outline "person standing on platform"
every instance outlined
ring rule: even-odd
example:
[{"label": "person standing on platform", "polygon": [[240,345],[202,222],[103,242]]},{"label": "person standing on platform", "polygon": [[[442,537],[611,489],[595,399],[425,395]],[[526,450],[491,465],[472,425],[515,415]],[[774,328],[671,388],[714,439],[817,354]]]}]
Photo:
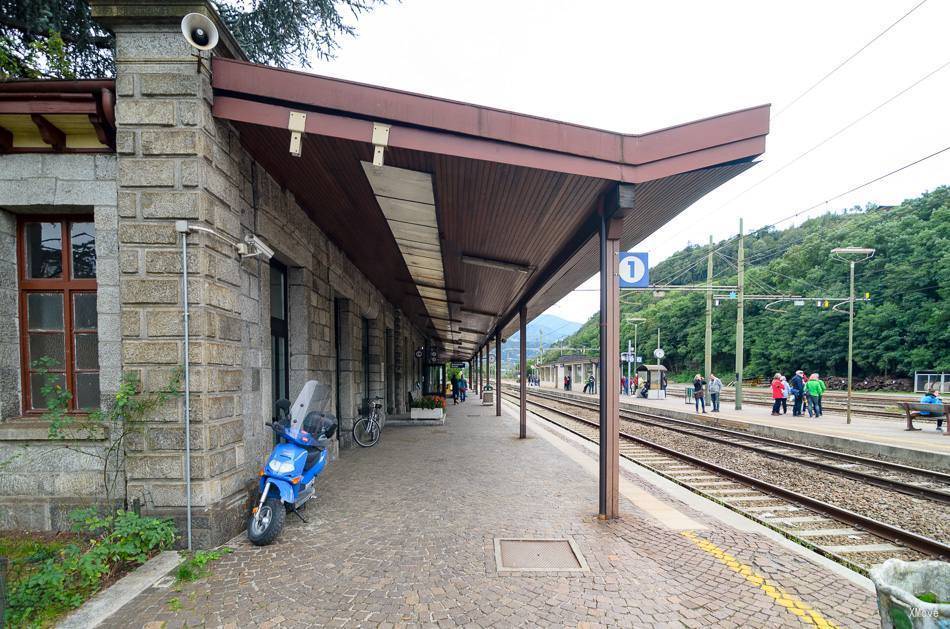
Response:
[{"label": "person standing on platform", "polygon": [[821,396],[824,391],[824,384],[819,378],[818,373],[812,373],[805,385],[806,394],[808,399],[808,411],[809,417],[820,417],[822,413],[821,404]]},{"label": "person standing on platform", "polygon": [[700,412],[700,404],[702,407],[702,413],[706,414],[705,406],[704,385],[707,383],[703,379],[700,374],[696,374],[693,381],[693,394],[696,412]]},{"label": "person standing on platform", "polygon": [[595,386],[594,379],[593,375],[589,375],[589,376],[585,385],[583,392],[593,394]]},{"label": "person standing on platform", "polygon": [[459,378],[459,393],[461,402],[465,403],[466,399],[467,391],[468,384],[465,378],[464,373],[462,373]]},{"label": "person standing on platform", "polygon": [[722,381],[712,373],[710,373],[707,383],[707,391],[709,392],[712,408],[712,412],[719,412],[720,396],[723,385]]},{"label": "person standing on platform", "polygon": [[566,376],[565,380],[566,382],[566,391],[570,391],[572,387],[572,380],[571,376]]},{"label": "person standing on platform", "polygon": [[776,373],[773,377],[771,384],[771,389],[773,401],[771,416],[780,416],[779,410],[785,397],[785,387],[782,382],[780,373]]},{"label": "person standing on platform", "polygon": [[453,401],[453,405],[457,405],[459,396],[459,382],[457,374],[452,373],[451,382],[451,390]]},{"label": "person standing on platform", "polygon": [[791,393],[794,397],[793,404],[793,416],[801,416],[803,411],[804,393],[804,372],[798,369],[789,384]]},{"label": "person standing on platform", "polygon": [[787,379],[784,375],[780,378],[784,388],[784,396],[782,399],[782,414],[787,414],[787,404],[788,398],[791,394],[791,390],[790,386],[787,381]]},{"label": "person standing on platform", "polygon": [[627,379],[626,376],[621,376],[620,381],[620,386],[622,394],[627,395],[629,394],[628,387]]}]

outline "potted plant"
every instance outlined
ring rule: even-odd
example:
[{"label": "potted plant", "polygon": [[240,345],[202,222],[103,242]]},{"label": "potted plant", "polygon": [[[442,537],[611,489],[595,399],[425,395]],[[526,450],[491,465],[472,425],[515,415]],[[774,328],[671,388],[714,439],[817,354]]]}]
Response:
[{"label": "potted plant", "polygon": [[410,410],[410,418],[413,420],[443,420],[445,413],[445,398],[440,396],[427,396],[419,399],[413,399]]},{"label": "potted plant", "polygon": [[950,626],[950,563],[929,560],[908,562],[897,559],[889,559],[884,564],[876,566],[870,571],[870,576],[876,587],[881,624],[884,629],[926,629]]}]

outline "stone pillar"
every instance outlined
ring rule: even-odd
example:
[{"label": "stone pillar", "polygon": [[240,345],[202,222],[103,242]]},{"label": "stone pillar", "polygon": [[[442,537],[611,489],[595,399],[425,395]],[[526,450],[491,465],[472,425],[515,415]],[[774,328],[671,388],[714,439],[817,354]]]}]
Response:
[{"label": "stone pillar", "polygon": [[405,395],[408,388],[406,381],[406,354],[405,350],[406,342],[403,331],[403,319],[402,312],[397,309],[394,314],[393,333],[393,365],[394,371],[393,375],[394,381],[394,412],[397,414],[403,413],[405,404]]},{"label": "stone pillar", "polygon": [[[91,0],[92,13],[116,33],[118,230],[123,274],[121,281],[122,359],[125,371],[138,371],[149,388],[161,387],[184,362],[180,238],[174,227],[177,218],[204,225],[233,240],[243,239],[242,215],[251,215],[244,193],[250,170],[249,160],[242,160],[237,138],[228,125],[211,118],[212,97],[207,67],[197,73],[197,61],[180,32],[180,18],[191,11],[215,15],[205,2],[145,2],[141,0]],[[269,319],[261,310],[261,264],[258,260],[241,261],[232,245],[203,233],[189,235],[189,270],[191,401],[192,492],[194,545],[201,548],[219,544],[241,530],[246,514],[250,472],[269,438],[262,430],[267,407],[260,393],[261,339],[269,336]],[[134,442],[128,463],[129,500],[141,496],[147,512],[174,518],[183,532],[186,500],[183,463],[184,417],[180,399],[150,417],[145,429]]]}]

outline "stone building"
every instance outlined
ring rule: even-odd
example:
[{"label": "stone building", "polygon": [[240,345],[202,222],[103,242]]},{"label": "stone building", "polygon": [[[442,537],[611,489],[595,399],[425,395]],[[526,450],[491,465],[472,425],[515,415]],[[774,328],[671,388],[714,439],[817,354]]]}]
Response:
[{"label": "stone building", "polygon": [[[769,107],[751,108],[644,134],[622,134],[409,93],[250,64],[205,0],[89,0],[94,16],[116,34],[116,77],[104,80],[0,83],[0,486],[0,528],[61,529],[71,508],[109,499],[184,522],[188,495],[185,479],[190,471],[195,546],[217,545],[242,530],[261,461],[274,439],[268,428],[276,399],[293,396],[309,378],[327,386],[322,402],[340,418],[339,449],[350,447],[350,429],[366,398],[380,396],[386,414],[407,412],[410,395],[441,380],[446,360],[472,361],[475,390],[484,383],[489,349],[545,310],[598,270],[598,232],[611,247],[632,246],[702,195],[749,168],[764,149]],[[191,466],[185,471],[185,410],[180,397],[149,413],[143,430],[128,435],[115,490],[109,492],[100,461],[117,436],[101,429],[50,440],[43,383],[51,376],[72,395],[70,418],[112,402],[125,374],[134,374],[147,390],[159,390],[185,364],[189,365]],[[181,19],[191,11],[215,21],[221,37],[212,53],[195,54],[181,34]],[[256,254],[250,236],[275,251],[272,260]],[[182,232],[187,230],[187,286],[183,288]],[[36,370],[37,356],[55,360],[50,375]],[[188,303],[190,332],[185,336],[183,310]]]},{"label": "stone building", "polygon": [[540,378],[540,386],[551,388],[564,388],[564,379],[569,376],[571,380],[571,391],[582,391],[590,376],[594,376],[595,382],[595,387],[599,386],[598,368],[599,364],[599,357],[595,355],[572,354],[561,356],[549,363],[539,366]]},{"label": "stone building", "polygon": [[[100,434],[65,440],[49,438],[49,422],[43,420],[42,376],[33,368],[39,355],[53,357],[77,409],[96,407],[118,389],[122,372],[135,372],[148,390],[165,386],[183,362],[182,257],[176,219],[206,226],[237,242],[254,233],[276,250],[273,259],[243,258],[223,239],[197,231],[188,238],[191,390],[191,472],[195,545],[218,544],[242,528],[253,479],[274,438],[263,422],[271,420],[274,399],[294,396],[308,378],[328,385],[330,409],[340,417],[340,447],[349,447],[351,423],[367,397],[384,397],[384,412],[406,412],[409,392],[422,373],[414,351],[427,345],[422,330],[393,305],[310,219],[292,195],[244,150],[233,126],[212,116],[208,72],[199,73],[178,27],[182,6],[151,23],[130,18],[122,4],[97,3],[94,8],[117,33],[116,80],[14,83],[2,86],[0,128],[10,147],[0,157],[0,459],[4,480],[0,492],[0,528],[60,529],[69,510],[103,497],[101,456],[111,441]],[[139,499],[145,512],[184,518],[182,401],[179,397],[149,417],[145,431],[131,436],[117,501]]]}]

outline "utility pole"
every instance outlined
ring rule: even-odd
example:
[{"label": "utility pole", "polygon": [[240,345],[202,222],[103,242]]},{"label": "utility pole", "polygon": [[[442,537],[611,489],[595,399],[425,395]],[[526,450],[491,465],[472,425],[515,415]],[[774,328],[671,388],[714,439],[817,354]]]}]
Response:
[{"label": "utility pole", "polygon": [[742,388],[744,353],[744,248],[743,219],[739,218],[739,234],[737,263],[738,279],[738,292],[736,332],[736,358],[735,410],[742,410]]},{"label": "utility pole", "polygon": [[635,331],[633,347],[634,355],[634,370],[636,373],[636,367],[638,363],[637,359],[638,343],[637,335],[638,333],[638,327],[639,323],[634,323]]},{"label": "utility pole", "polygon": [[[658,326],[657,333],[657,347],[658,351],[661,347],[660,338],[660,329]],[[657,355],[657,364],[658,366],[661,364],[661,360]]]},{"label": "utility pole", "polygon": [[707,265],[706,315],[704,369],[705,367],[704,376],[707,379],[712,371],[712,315],[713,295],[712,288],[713,266],[713,236],[710,234],[709,243],[709,249]]},{"label": "utility pole", "polygon": [[853,365],[853,334],[855,291],[855,260],[850,260],[850,282],[849,305],[848,353],[848,377],[847,408],[847,419],[846,423],[850,424],[852,419],[852,387]]},{"label": "utility pole", "polygon": [[[875,248],[844,247],[833,249],[831,253],[834,258],[838,260],[849,262],[850,268],[849,316],[848,347],[848,385],[847,408],[847,423],[851,424],[852,414],[853,342],[853,334],[855,291],[855,263],[868,260],[875,255]],[[855,258],[855,255],[864,257]]]},{"label": "utility pole", "polygon": [[631,363],[633,362],[632,343],[628,338],[627,366],[627,386],[629,392],[631,373]]}]

